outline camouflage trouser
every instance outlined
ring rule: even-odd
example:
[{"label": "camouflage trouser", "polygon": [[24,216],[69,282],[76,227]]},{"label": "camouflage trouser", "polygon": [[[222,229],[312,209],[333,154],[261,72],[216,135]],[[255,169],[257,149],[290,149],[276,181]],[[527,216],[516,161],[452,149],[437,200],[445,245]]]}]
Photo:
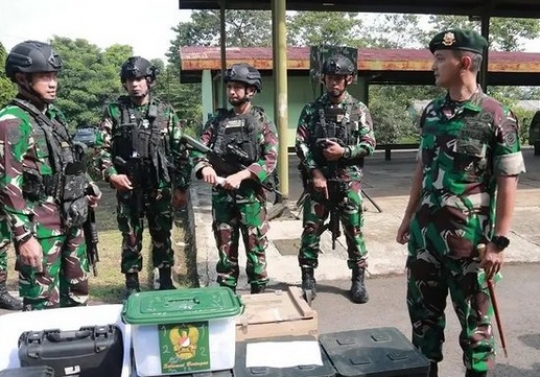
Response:
[{"label": "camouflage trouser", "polygon": [[[363,235],[361,229],[364,223],[361,190],[361,183],[358,181],[353,181],[349,183],[349,188],[344,197],[338,204],[340,223],[342,224],[343,232],[346,238],[348,257],[347,266],[352,269],[356,265],[363,267],[367,267],[367,252]],[[300,249],[298,258],[300,266],[309,266],[315,268],[318,266],[318,258],[320,239],[325,220],[328,218],[330,211],[329,205],[321,193],[312,192],[305,202],[303,212],[303,230]]]},{"label": "camouflage trouser", "polygon": [[6,283],[7,277],[7,264],[8,256],[7,252],[9,248],[11,241],[11,233],[9,229],[6,221],[0,221],[0,284]]},{"label": "camouflage trouser", "polygon": [[461,326],[461,331],[459,339],[463,354],[464,365],[468,369],[480,372],[486,371],[492,367],[494,362],[494,341],[491,328],[491,319],[493,312],[488,289],[484,282],[485,274],[480,268],[480,261],[470,258],[455,259],[447,255],[446,246],[440,235],[421,228],[414,220],[411,226],[411,237],[408,245],[409,255],[407,260],[408,276],[407,303],[413,330],[412,337],[413,343],[430,360],[437,362],[443,360],[442,347],[445,339],[444,332],[446,322],[444,313],[449,292]]},{"label": "camouflage trouser", "polygon": [[213,224],[213,230],[219,253],[219,260],[217,264],[218,284],[235,288],[239,274],[238,256],[239,238],[239,232],[241,231],[246,251],[247,259],[246,272],[250,285],[265,285],[268,281],[266,268],[267,266],[265,252],[268,243],[266,235],[268,228],[265,204],[253,191],[246,191],[246,195],[240,196],[233,193],[228,193],[223,190],[215,191],[214,189],[212,198]]},{"label": "camouflage trouser", "polygon": [[152,190],[145,195],[141,195],[139,206],[134,205],[134,192],[130,191],[125,193],[117,192],[118,205],[117,212],[118,226],[123,238],[122,245],[121,271],[123,274],[141,272],[143,263],[142,252],[143,219],[137,211],[137,207],[142,208],[148,220],[148,228],[152,243],[152,256],[153,266],[159,268],[172,266],[174,262],[174,257],[171,246],[171,231],[173,222],[171,204],[171,188],[165,188],[158,190]]},{"label": "camouflage trouser", "polygon": [[6,283],[8,273],[7,269],[8,253],[7,254],[11,241],[11,232],[7,221],[4,215],[0,215],[0,284]]},{"label": "camouflage trouser", "polygon": [[19,273],[19,292],[23,300],[24,310],[35,310],[84,305],[87,303],[89,291],[88,284],[88,275],[89,269],[83,232],[82,228],[73,228],[66,234],[37,239],[43,251],[43,272],[39,272],[34,268],[22,264],[19,257],[16,266]]}]

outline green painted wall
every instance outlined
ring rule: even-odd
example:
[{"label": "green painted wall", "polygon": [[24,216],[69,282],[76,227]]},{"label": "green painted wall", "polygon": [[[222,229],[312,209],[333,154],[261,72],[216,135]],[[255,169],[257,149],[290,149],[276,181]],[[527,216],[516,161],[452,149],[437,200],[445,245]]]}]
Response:
[{"label": "green painted wall", "polygon": [[[288,133],[287,138],[289,147],[294,146],[297,123],[302,109],[306,103],[313,101],[320,93],[321,87],[313,85],[309,78],[307,70],[305,76],[289,76],[287,84],[288,86]],[[256,95],[254,100],[254,104],[263,108],[271,120],[274,120],[274,76],[263,76],[263,87],[262,92]],[[349,93],[361,101],[366,102],[367,90],[364,89],[365,79],[360,77],[357,83],[349,87]],[[221,104],[221,93],[219,80],[215,80],[213,85],[216,85],[213,92],[218,98],[218,104]],[[209,79],[203,80],[203,93],[208,93],[213,91],[204,88],[211,83]],[[203,108],[208,107],[208,96],[202,100],[207,104]]]}]

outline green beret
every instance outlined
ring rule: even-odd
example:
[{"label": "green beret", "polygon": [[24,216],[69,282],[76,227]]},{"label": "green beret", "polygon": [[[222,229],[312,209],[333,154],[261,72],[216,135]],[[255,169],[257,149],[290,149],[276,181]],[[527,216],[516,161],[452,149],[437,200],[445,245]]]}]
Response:
[{"label": "green beret", "polygon": [[474,30],[465,30],[456,28],[443,31],[434,36],[429,44],[429,48],[433,54],[437,50],[445,49],[450,50],[462,50],[476,52],[481,54],[488,45],[488,43],[486,39]]}]

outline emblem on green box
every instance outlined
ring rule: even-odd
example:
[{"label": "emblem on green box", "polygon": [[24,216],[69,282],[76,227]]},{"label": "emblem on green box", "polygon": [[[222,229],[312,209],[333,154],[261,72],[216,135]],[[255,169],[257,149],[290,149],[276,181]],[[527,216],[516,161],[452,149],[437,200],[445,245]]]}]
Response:
[{"label": "emblem on green box", "polygon": [[209,334],[208,321],[203,322],[198,322],[181,324],[159,325],[159,339],[161,363],[162,373],[168,374],[192,371],[196,371],[207,370],[211,368],[211,363],[209,351]]}]

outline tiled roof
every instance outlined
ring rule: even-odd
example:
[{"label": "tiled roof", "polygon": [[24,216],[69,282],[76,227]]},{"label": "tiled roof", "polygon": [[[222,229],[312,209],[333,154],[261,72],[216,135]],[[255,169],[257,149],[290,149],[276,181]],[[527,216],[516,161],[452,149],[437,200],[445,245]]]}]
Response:
[{"label": "tiled roof", "polygon": [[[358,71],[422,71],[431,70],[432,56],[429,50],[425,49],[358,49]],[[489,72],[540,72],[540,53],[491,51],[489,55]],[[220,47],[208,47],[192,46],[190,47],[181,47],[179,51],[181,62],[181,70],[186,71],[217,70],[221,68]],[[251,47],[247,48],[229,47],[226,50],[227,66],[239,62],[245,62],[261,70],[272,70],[272,47]],[[289,47],[287,51],[288,65],[288,70],[309,70],[309,47]]]}]

